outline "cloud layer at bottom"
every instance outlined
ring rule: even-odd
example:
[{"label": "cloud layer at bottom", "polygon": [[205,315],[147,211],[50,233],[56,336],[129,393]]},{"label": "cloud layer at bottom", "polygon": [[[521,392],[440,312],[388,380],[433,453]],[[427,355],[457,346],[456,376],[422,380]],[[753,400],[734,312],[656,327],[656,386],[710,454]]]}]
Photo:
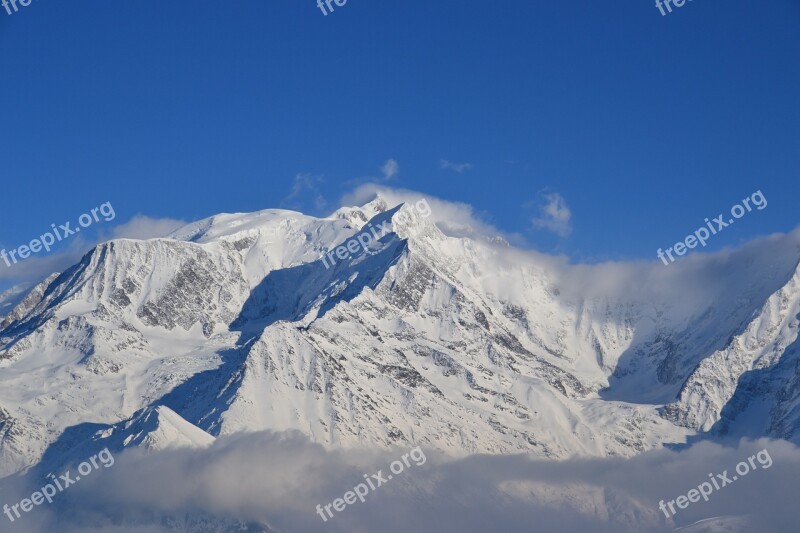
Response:
[{"label": "cloud layer at bottom", "polygon": [[[364,481],[364,474],[389,473],[389,465],[410,450],[327,450],[295,433],[251,433],[221,438],[206,450],[182,449],[148,453],[135,449],[117,455],[114,467],[102,469],[59,495],[53,505],[36,507],[13,525],[2,515],[2,531],[149,531],[234,531],[239,524],[251,524],[249,531],[303,532],[369,532],[448,531],[473,532],[670,531],[708,518],[717,517],[687,531],[711,531],[709,525],[726,523],[769,532],[796,531],[800,510],[794,500],[800,469],[800,449],[784,441],[741,441],[735,448],[704,441],[682,451],[656,450],[631,458],[580,459],[561,461],[535,460],[525,455],[499,456],[478,455],[454,460],[421,447],[427,457],[423,465],[412,462],[406,470],[367,495],[364,504],[358,501],[324,522],[316,512],[317,504],[326,505]],[[773,463],[768,469],[760,465],[731,484],[714,491],[706,502],[691,503],[668,522],[658,507],[659,500],[670,501],[709,480],[708,474],[734,473],[737,464],[766,448]],[[31,487],[14,491],[28,496],[44,482],[28,480]],[[2,490],[0,503],[17,503],[10,490]]]}]

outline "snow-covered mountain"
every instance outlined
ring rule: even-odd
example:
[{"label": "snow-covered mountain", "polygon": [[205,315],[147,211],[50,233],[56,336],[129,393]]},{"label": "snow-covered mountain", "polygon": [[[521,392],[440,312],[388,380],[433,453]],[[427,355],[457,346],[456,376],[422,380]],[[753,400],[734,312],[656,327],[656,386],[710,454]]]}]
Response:
[{"label": "snow-covered mountain", "polygon": [[30,284],[27,283],[14,286],[0,293],[0,318],[8,314],[30,291]]},{"label": "snow-covered mountain", "polygon": [[[104,448],[206,446],[219,436],[251,430],[297,430],[327,446],[418,444],[458,455],[523,451],[543,457],[631,455],[644,450],[707,435],[764,435],[800,441],[800,350],[796,341],[800,308],[800,233],[768,238],[735,251],[683,260],[673,265],[566,265],[560,260],[512,248],[504,240],[452,234],[412,203],[395,205],[380,196],[362,207],[344,208],[323,219],[283,210],[218,215],[189,225],[162,239],[110,241],[97,246],[73,267],[36,285],[0,318],[0,478],[36,465],[51,469]],[[392,230],[327,268],[322,256],[351,239],[380,226]]]}]

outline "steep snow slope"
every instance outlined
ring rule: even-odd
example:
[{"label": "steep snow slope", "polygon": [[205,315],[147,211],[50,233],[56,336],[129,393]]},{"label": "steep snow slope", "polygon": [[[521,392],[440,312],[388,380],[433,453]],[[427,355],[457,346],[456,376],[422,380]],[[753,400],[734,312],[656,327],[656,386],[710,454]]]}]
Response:
[{"label": "steep snow slope", "polygon": [[[721,412],[734,396],[741,379],[747,372],[770,370],[788,359],[796,360],[792,351],[787,354],[787,349],[797,341],[798,319],[800,312],[800,269],[798,269],[787,284],[777,292],[771,295],[741,333],[734,336],[726,346],[703,359],[683,385],[678,401],[664,408],[669,418],[682,425],[707,431],[720,420]],[[780,398],[776,405],[769,396],[764,395],[769,404],[777,408],[796,398]],[[766,418],[768,425],[775,424],[777,420]]]}]

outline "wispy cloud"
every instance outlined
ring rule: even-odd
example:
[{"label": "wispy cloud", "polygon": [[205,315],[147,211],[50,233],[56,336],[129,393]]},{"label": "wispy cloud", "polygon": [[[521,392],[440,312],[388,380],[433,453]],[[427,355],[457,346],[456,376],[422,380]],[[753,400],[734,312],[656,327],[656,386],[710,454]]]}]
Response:
[{"label": "wispy cloud", "polygon": [[138,214],[126,223],[112,228],[111,233],[111,238],[146,239],[164,237],[168,235],[177,229],[187,224],[187,222],[179,219],[149,217],[144,215]]},{"label": "wispy cloud", "polygon": [[457,173],[462,173],[472,168],[472,163],[456,163],[443,159],[441,159],[439,163],[440,164],[440,168],[444,169],[451,170]]},{"label": "wispy cloud", "polygon": [[563,197],[557,193],[548,193],[543,196],[544,203],[539,208],[540,215],[532,220],[533,225],[538,229],[544,229],[552,232],[561,237],[567,237],[572,231],[571,219],[572,214]]},{"label": "wispy cloud", "polygon": [[399,165],[396,160],[392,159],[388,159],[384,164],[381,169],[383,176],[384,181],[388,181],[396,177],[399,172]]},{"label": "wispy cloud", "polygon": [[441,199],[431,195],[411,190],[391,187],[376,183],[367,183],[344,195],[340,202],[340,207],[350,207],[363,205],[373,199],[377,195],[381,195],[392,207],[404,202],[411,203],[425,198],[431,206],[432,212],[429,218],[434,223],[447,235],[457,237],[476,237],[491,240],[495,240],[499,237],[513,244],[522,245],[526,242],[520,234],[510,234],[502,231],[489,222],[486,217],[479,213],[469,204]]},{"label": "wispy cloud", "polygon": [[371,175],[358,177],[346,180],[343,185],[351,187],[360,187],[369,184],[386,183],[392,181],[399,175],[400,169],[398,161],[393,158],[389,158],[379,167],[380,175]]},{"label": "wispy cloud", "polygon": [[324,210],[327,206],[327,201],[321,193],[318,185],[324,181],[324,176],[320,175],[313,175],[309,173],[299,173],[295,176],[291,192],[281,201],[280,205],[290,209],[303,210],[304,204],[300,199],[302,195],[310,197],[313,202],[314,209],[318,212]]}]

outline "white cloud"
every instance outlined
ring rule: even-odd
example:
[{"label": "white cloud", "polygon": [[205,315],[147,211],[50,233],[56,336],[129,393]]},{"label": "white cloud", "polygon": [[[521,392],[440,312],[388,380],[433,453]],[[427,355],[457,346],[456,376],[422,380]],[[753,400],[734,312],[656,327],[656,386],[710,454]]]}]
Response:
[{"label": "white cloud", "polygon": [[516,244],[524,244],[524,238],[518,234],[510,234],[502,231],[487,221],[485,217],[477,213],[471,205],[464,203],[445,200],[426,194],[412,190],[388,187],[380,184],[372,183],[367,183],[344,195],[340,202],[340,207],[351,207],[364,205],[378,195],[382,197],[393,207],[401,203],[413,203],[423,198],[427,199],[432,211],[429,219],[433,222],[447,235],[458,237],[470,236],[491,239],[502,238],[509,242]]},{"label": "white cloud", "polygon": [[[203,516],[270,525],[270,530],[319,532],[374,531],[393,533],[412,531],[516,531],[613,532],[666,531],[710,517],[751,515],[761,531],[792,531],[800,515],[792,488],[800,474],[800,450],[789,442],[772,440],[744,441],[727,447],[706,441],[681,451],[653,450],[631,458],[578,458],[555,461],[533,459],[527,455],[474,455],[459,459],[448,458],[421,445],[426,459],[422,465],[414,461],[392,480],[368,492],[364,502],[355,502],[323,523],[315,506],[328,504],[364,480],[364,475],[387,471],[390,464],[413,446],[391,450],[328,450],[296,433],[263,433],[223,436],[208,448],[145,452],[139,449],[115,454],[115,465],[101,469],[61,494],[52,506],[42,506],[26,517],[19,530],[29,532],[53,530],[86,532],[99,525],[115,523],[119,532],[142,531],[160,521],[181,524],[187,516]],[[689,505],[668,522],[658,507],[660,500],[671,501],[708,480],[707,473],[732,473],[737,463],[766,449],[772,464],[765,461],[733,483],[711,493],[708,500]],[[32,494],[26,489],[5,493],[9,502]]]},{"label": "white cloud", "polygon": [[161,218],[154,218],[139,214],[135,216],[127,223],[114,227],[111,231],[111,238],[146,239],[164,237],[168,235],[177,229],[187,224],[187,222],[179,219]]},{"label": "white cloud", "polygon": [[472,163],[454,163],[444,159],[440,160],[440,168],[444,169],[448,169],[453,171],[457,173],[462,173],[472,168]]},{"label": "white cloud", "polygon": [[320,212],[326,208],[327,204],[326,200],[319,190],[319,184],[324,181],[324,176],[320,175],[314,175],[307,173],[299,173],[295,176],[291,192],[280,202],[280,206],[303,211],[303,202],[299,202],[298,199],[302,194],[308,196],[312,199],[315,211]]},{"label": "white cloud", "polygon": [[396,177],[399,172],[399,165],[396,160],[392,159],[388,159],[384,164],[381,169],[383,176],[384,181],[388,181]]},{"label": "white cloud", "polygon": [[568,236],[572,232],[571,219],[571,212],[562,196],[557,193],[549,193],[544,195],[545,204],[540,207],[540,216],[531,221],[536,228],[548,230],[562,237]]},{"label": "white cloud", "polygon": [[393,158],[389,158],[380,168],[381,176],[374,176],[374,175],[358,177],[345,181],[343,185],[359,187],[371,183],[385,183],[390,181],[397,177],[400,170],[399,163]]}]

